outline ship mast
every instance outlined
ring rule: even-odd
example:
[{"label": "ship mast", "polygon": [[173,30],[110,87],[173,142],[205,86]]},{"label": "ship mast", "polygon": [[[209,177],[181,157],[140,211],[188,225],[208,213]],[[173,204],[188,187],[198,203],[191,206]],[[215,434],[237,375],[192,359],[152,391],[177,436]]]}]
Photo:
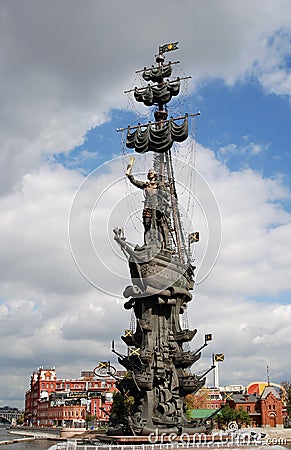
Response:
[{"label": "ship mast", "polygon": [[[154,156],[154,168],[159,172],[161,186],[165,189],[165,180],[167,179],[171,197],[172,221],[173,219],[175,241],[177,254],[181,263],[186,263],[185,258],[187,258],[187,262],[190,262],[188,253],[186,250],[186,245],[182,227],[180,212],[178,206],[178,198],[175,183],[171,152],[171,148],[164,153],[156,154]],[[154,114],[157,129],[161,129],[168,118],[168,112],[165,105],[162,101],[158,101],[158,108]],[[163,52],[163,47],[159,47],[159,55],[156,55],[156,60],[158,67],[163,68],[165,58]],[[162,75],[158,81],[157,79],[158,85],[162,85],[164,82]],[[177,49],[177,42],[174,48],[164,48],[164,50],[168,51]],[[160,71],[161,75],[163,72],[161,69]]]},{"label": "ship mast", "polygon": [[[157,65],[136,72],[143,72],[142,76],[144,80],[153,82],[145,88],[136,88],[124,92],[129,92],[134,91],[135,100],[142,102],[147,106],[157,106],[154,115],[155,121],[147,124],[127,127],[128,132],[126,145],[130,148],[135,148],[137,152],[142,153],[152,150],[154,152],[153,161],[153,168],[158,173],[159,179],[159,189],[170,194],[170,201],[171,215],[170,219],[164,219],[167,223],[167,232],[168,236],[166,241],[170,243],[170,250],[177,255],[180,263],[185,264],[191,264],[190,257],[183,231],[181,216],[179,209],[171,151],[173,141],[181,142],[187,138],[188,134],[188,116],[195,116],[201,114],[187,114],[182,117],[172,118],[168,119],[167,103],[171,100],[172,96],[178,95],[180,86],[180,79],[179,77],[172,81],[164,80],[172,74],[172,65],[180,62],[178,61],[164,64],[165,58],[164,53],[169,51],[178,49],[178,42],[159,47],[159,52],[156,56],[156,61]],[[151,144],[156,138],[154,133],[162,135],[164,133],[164,142],[168,142],[165,149],[161,150],[157,147],[162,138],[157,138],[156,148],[151,148]],[[144,143],[146,140],[143,135],[149,132],[154,134],[153,138],[149,138],[150,145]],[[182,126],[174,122],[184,119]],[[126,128],[120,128],[116,131],[124,131]],[[131,130],[135,130],[132,134],[131,135]],[[141,145],[140,149],[136,148]]]}]

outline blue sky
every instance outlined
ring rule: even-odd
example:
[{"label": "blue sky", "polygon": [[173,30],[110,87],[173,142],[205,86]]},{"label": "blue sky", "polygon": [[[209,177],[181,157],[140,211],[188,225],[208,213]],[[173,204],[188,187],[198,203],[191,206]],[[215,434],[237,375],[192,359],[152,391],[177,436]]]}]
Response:
[{"label": "blue sky", "polygon": [[[237,83],[233,86],[227,86],[220,80],[208,82],[204,82],[189,99],[189,113],[200,111],[202,116],[195,120],[196,138],[201,144],[214,150],[217,157],[222,159],[231,170],[238,170],[244,167],[248,166],[261,172],[263,176],[273,176],[280,173],[285,177],[286,183],[290,183],[290,165],[291,151],[290,147],[291,133],[289,124],[291,119],[289,96],[278,96],[265,92],[259,83],[254,80],[247,80],[242,83]],[[59,154],[57,160],[64,164],[72,165],[75,157],[82,154],[83,150],[94,153],[94,158],[84,159],[84,170],[89,172],[95,168],[95,153],[98,148],[97,160],[101,163],[108,160],[108,156],[112,156],[120,151],[121,138],[115,130],[128,124],[128,120],[132,124],[136,124],[136,116],[127,111],[121,110],[112,110],[109,121],[87,132],[84,143],[65,154]],[[221,152],[222,148],[229,149],[225,156]],[[231,145],[238,147],[231,152]],[[104,149],[104,145],[109,148]],[[78,168],[80,164],[78,159]]]},{"label": "blue sky", "polygon": [[[220,367],[220,384],[245,384],[266,378],[266,364],[270,367],[271,379],[277,383],[290,378],[291,260],[289,252],[291,230],[290,185],[291,11],[290,0],[234,1],[186,0],[181,4],[172,0],[142,2],[127,0],[117,9],[115,0],[87,0],[86,4],[68,1],[13,0],[0,5],[0,52],[3,69],[0,74],[1,126],[0,240],[1,244],[0,305],[1,336],[0,403],[22,406],[24,392],[28,387],[31,372],[38,366],[56,366],[58,377],[78,377],[81,370],[91,370],[98,361],[108,357],[112,338],[120,351],[126,351],[119,338],[131,318],[123,308],[122,291],[128,282],[127,263],[120,264],[120,255],[112,243],[112,222],[127,221],[125,200],[129,194],[139,209],[142,199],[126,184],[124,173],[127,161],[118,159],[122,153],[121,136],[115,129],[135,124],[139,119],[123,91],[138,85],[139,80],[134,71],[152,64],[159,45],[179,41],[179,50],[167,56],[182,61],[176,73],[192,76],[183,105],[173,99],[174,111],[202,114],[194,121],[196,142],[189,141],[181,154],[194,146],[199,181],[214,194],[221,216],[222,244],[218,258],[210,274],[195,288],[195,300],[188,306],[189,325],[200,330],[192,347],[200,346],[205,332],[213,332],[214,340],[204,352],[197,371],[209,366],[213,352],[226,354],[225,362]],[[207,239],[203,238],[197,249],[197,266],[202,265]],[[203,237],[210,231],[206,220],[198,212],[197,223]],[[147,170],[151,159],[137,159],[135,170]],[[132,238],[139,239],[132,227]],[[10,373],[16,374],[11,382]]]},{"label": "blue sky", "polygon": [[[226,162],[232,170],[240,169],[245,165],[262,172],[263,176],[271,176],[279,172],[286,175],[287,183],[290,174],[288,166],[290,162],[290,130],[288,126],[290,122],[290,104],[288,98],[264,93],[261,87],[256,83],[251,82],[228,89],[218,82],[205,86],[201,94],[205,108],[206,122],[199,125],[202,144],[215,150],[219,157],[221,147],[226,147],[233,143],[239,147]],[[253,152],[252,144],[259,146],[258,153]]]}]

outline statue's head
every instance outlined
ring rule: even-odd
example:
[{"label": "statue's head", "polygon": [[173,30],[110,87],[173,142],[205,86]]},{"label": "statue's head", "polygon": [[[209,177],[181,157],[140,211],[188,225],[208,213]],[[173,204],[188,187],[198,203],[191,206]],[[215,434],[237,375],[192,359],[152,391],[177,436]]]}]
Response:
[{"label": "statue's head", "polygon": [[151,169],[148,172],[147,178],[150,180],[157,179],[158,174],[157,173],[155,170]]}]

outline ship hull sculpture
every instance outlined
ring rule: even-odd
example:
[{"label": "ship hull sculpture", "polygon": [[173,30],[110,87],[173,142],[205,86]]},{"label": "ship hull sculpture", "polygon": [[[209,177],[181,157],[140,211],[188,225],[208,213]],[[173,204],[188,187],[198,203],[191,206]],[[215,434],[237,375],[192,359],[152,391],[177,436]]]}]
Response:
[{"label": "ship hull sculpture", "polygon": [[144,246],[132,246],[127,242],[122,229],[114,229],[114,236],[128,260],[132,284],[126,287],[123,294],[126,299],[124,308],[133,309],[136,320],[135,330],[126,330],[125,335],[120,337],[128,347],[127,356],[117,353],[119,362],[127,371],[127,376],[120,380],[117,386],[124,397],[133,396],[134,402],[130,414],[122,420],[121,424],[112,423],[108,434],[119,434],[148,435],[152,433],[190,433],[210,431],[211,425],[205,421],[191,422],[186,418],[185,395],[197,392],[205,383],[205,376],[213,367],[199,375],[189,373],[189,368],[201,357],[201,349],[207,345],[207,338],[202,346],[195,351],[184,351],[183,344],[192,340],[198,330],[181,329],[180,318],[192,297],[191,291],[194,286],[194,267],[191,263],[186,240],[183,234],[171,157],[171,148],[174,142],[183,142],[188,136],[188,115],[180,118],[180,124],[167,117],[166,103],[179,93],[180,79],[163,81],[172,73],[172,63],[164,64],[164,52],[178,47],[175,42],[174,48],[162,46],[156,58],[157,65],[143,71],[143,78],[153,83],[144,88],[134,90],[135,99],[149,106],[156,106],[155,121],[144,126],[128,127],[126,145],[139,153],[154,152],[153,169],[149,170],[147,181],[136,180],[132,173],[134,158],[130,158],[126,176],[133,185],[143,190],[145,198],[143,213],[144,237]]}]

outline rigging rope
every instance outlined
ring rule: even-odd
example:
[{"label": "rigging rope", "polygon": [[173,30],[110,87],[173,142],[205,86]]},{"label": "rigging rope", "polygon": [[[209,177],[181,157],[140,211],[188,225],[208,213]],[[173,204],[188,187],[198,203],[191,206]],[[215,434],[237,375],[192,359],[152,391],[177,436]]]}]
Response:
[{"label": "rigging rope", "polygon": [[[186,330],[189,329],[189,325],[187,309],[184,309],[182,317],[182,330]],[[184,342],[182,345],[183,350],[187,352],[191,350],[189,342]]]},{"label": "rigging rope", "polygon": [[[178,211],[178,227],[181,230],[180,235],[182,251],[189,263],[190,259],[188,244],[188,239],[185,240],[185,229],[189,235],[193,230],[193,215],[195,204],[195,174],[196,152],[197,149],[195,135],[195,126],[190,126],[189,138],[184,142],[177,145],[175,142],[172,149],[174,155],[179,158],[182,153],[185,164],[181,167],[175,167],[175,174],[177,179],[184,180],[184,184],[178,183],[176,188],[180,197],[184,197],[185,218],[180,208]],[[177,97],[173,97],[170,103],[171,113],[176,113],[180,116],[185,110],[186,106],[191,109],[189,101],[190,97],[189,92],[189,79],[180,66],[180,65],[173,67],[173,73],[171,78],[184,78],[180,86],[180,95]],[[135,103],[132,93],[135,86],[141,87],[147,87],[148,83],[142,78],[142,71],[135,74],[132,85],[131,93],[127,91],[127,108],[130,113],[136,115],[139,121],[141,116],[146,117],[151,117],[157,106],[149,107]],[[134,204],[132,197],[134,189],[125,177],[127,202],[130,213],[129,221],[135,231],[139,232],[139,227],[142,223],[141,215]],[[154,154],[152,162],[150,166],[159,173],[161,172],[160,168],[165,165],[165,156],[162,154]],[[173,176],[173,163],[171,158],[170,162],[172,175],[166,171],[163,175],[165,183],[169,183],[170,178]],[[126,133],[122,133],[122,150],[123,156],[129,154],[126,149]],[[124,171],[126,171],[127,163],[126,158],[123,159]],[[184,223],[183,228],[181,217],[183,216]],[[185,171],[185,166],[190,169]],[[168,105],[165,105],[166,110]]]},{"label": "rigging rope", "polygon": [[136,329],[136,319],[133,309],[131,312],[130,327],[131,332],[134,333]]}]

